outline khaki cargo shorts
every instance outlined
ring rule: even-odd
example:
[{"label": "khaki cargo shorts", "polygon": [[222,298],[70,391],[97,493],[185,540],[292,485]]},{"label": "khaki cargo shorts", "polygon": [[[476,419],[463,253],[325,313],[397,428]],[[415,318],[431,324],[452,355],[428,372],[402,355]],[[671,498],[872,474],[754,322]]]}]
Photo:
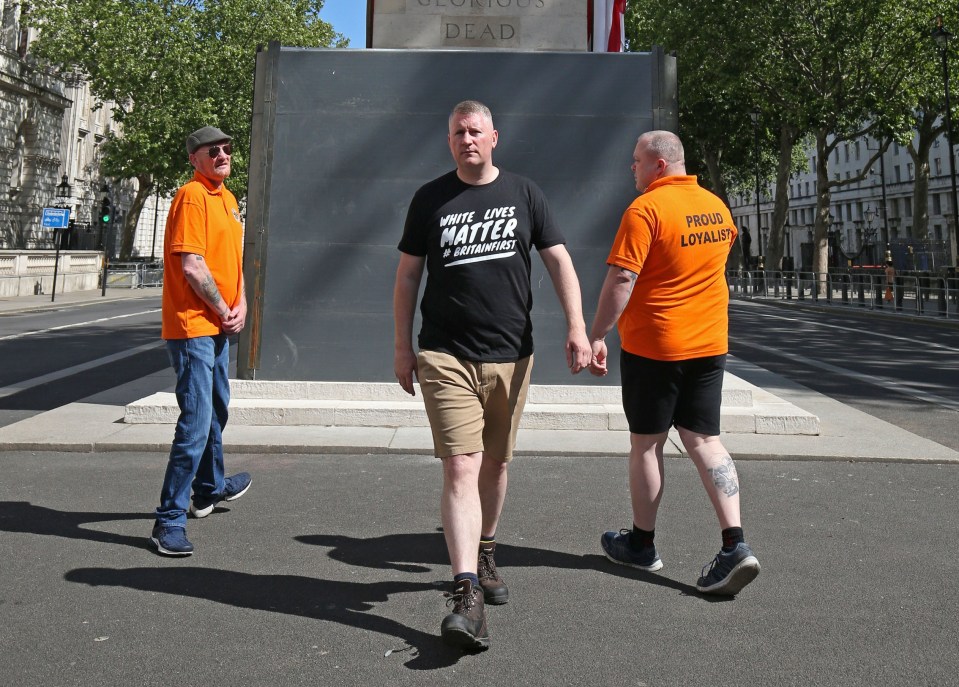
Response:
[{"label": "khaki cargo shorts", "polygon": [[508,363],[487,363],[466,361],[447,354],[433,351],[420,351],[417,357],[417,376],[432,431],[435,455],[440,458],[483,451],[490,458],[506,462],[511,459],[524,406],[526,401],[533,362],[533,356]]}]

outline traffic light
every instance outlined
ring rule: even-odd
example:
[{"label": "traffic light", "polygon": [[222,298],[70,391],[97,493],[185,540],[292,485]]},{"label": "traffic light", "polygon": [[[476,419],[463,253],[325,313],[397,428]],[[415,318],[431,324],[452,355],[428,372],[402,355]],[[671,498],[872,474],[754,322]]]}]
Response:
[{"label": "traffic light", "polygon": [[109,198],[104,197],[102,201],[101,208],[100,219],[103,224],[107,225],[111,222],[113,211]]}]

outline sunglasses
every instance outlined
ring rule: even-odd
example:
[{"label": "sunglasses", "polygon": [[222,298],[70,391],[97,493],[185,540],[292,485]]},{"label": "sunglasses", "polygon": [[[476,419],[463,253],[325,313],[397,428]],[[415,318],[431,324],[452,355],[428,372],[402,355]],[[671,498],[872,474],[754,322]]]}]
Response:
[{"label": "sunglasses", "polygon": [[208,150],[208,154],[211,159],[215,159],[219,155],[221,151],[227,156],[231,156],[232,152],[232,146],[229,142],[227,144],[211,146]]}]

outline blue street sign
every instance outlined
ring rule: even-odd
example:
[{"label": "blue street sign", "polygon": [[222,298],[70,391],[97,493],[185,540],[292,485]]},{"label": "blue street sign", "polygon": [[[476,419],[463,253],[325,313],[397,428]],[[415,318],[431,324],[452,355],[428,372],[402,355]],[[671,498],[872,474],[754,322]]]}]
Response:
[{"label": "blue street sign", "polygon": [[43,228],[51,228],[56,229],[67,228],[69,225],[70,210],[67,208],[43,208],[42,213],[42,221],[41,223]]}]

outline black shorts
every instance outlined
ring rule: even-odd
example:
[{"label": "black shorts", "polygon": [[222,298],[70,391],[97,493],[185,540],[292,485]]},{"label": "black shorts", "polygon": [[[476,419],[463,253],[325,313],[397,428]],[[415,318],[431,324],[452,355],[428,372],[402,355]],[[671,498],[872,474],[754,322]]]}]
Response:
[{"label": "black shorts", "polygon": [[668,431],[671,426],[679,426],[691,431],[709,436],[719,436],[722,392],[726,355],[715,356],[675,361],[659,361],[635,355],[622,350],[621,357],[622,392],[624,410],[631,434],[657,434]]}]

